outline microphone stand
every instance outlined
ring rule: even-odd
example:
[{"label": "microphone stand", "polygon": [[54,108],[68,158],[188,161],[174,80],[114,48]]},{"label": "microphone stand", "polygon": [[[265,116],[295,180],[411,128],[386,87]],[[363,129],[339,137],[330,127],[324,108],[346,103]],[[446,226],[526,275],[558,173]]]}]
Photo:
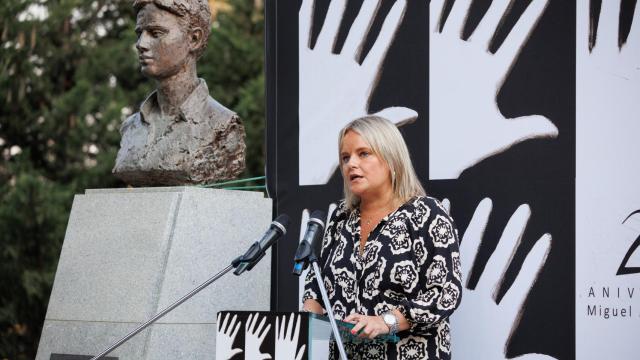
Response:
[{"label": "microphone stand", "polygon": [[324,284],[318,264],[318,260],[310,244],[304,239],[295,255],[294,274],[300,276],[302,270],[306,268],[310,262],[312,266],[315,274],[315,279],[320,290],[324,305],[328,315],[336,343],[342,360],[348,360],[344,347],[331,306]]},{"label": "microphone stand", "polygon": [[[234,268],[236,268],[241,264],[249,270],[263,257],[266,251],[266,247],[261,253],[252,252],[251,254],[242,255],[232,261],[233,262],[215,275],[163,310],[119,340],[101,353],[90,359],[93,360],[98,360],[111,352],[117,348],[137,334],[151,325],[181,304],[220,278]],[[256,246],[257,242],[250,248],[251,250]]]}]

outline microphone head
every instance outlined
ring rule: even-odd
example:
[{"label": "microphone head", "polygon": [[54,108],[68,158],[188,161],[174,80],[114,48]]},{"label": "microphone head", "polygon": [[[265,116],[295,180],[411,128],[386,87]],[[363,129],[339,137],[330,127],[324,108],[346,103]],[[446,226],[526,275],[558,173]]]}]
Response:
[{"label": "microphone head", "polygon": [[323,230],[325,225],[324,223],[325,217],[326,216],[324,211],[318,210],[314,210],[311,214],[309,218],[309,222],[313,222],[319,225]]},{"label": "microphone head", "polygon": [[287,230],[290,225],[291,221],[289,216],[285,214],[280,214],[271,224],[275,226],[281,230],[283,234],[286,234]]}]

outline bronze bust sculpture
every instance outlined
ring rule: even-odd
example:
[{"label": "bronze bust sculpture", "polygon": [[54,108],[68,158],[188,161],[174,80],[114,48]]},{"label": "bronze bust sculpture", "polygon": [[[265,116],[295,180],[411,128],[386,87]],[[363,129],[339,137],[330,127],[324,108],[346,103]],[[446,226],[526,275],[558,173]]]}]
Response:
[{"label": "bronze bust sculpture", "polygon": [[122,138],[113,173],[128,184],[137,186],[197,184],[235,178],[244,170],[245,157],[244,128],[239,117],[210,97],[205,81],[197,77],[196,62],[206,48],[211,22],[208,0],[135,0],[133,5],[137,13],[136,30],[138,37],[136,44],[142,73],[156,82],[157,88],[142,104],[139,111],[125,120],[121,127]]}]

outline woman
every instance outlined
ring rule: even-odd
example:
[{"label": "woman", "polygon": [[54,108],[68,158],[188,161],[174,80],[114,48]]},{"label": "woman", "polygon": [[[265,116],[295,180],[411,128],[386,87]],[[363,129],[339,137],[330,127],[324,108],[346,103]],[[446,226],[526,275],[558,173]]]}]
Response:
[{"label": "woman", "polygon": [[[400,338],[399,343],[366,342],[344,344],[350,359],[450,359],[449,317],[460,302],[462,289],[457,230],[445,208],[434,198],[426,197],[413,168],[406,145],[398,129],[391,122],[376,116],[367,116],[353,121],[341,130],[339,137],[339,156],[344,184],[345,201],[340,202],[327,225],[319,264],[335,318],[355,324],[352,332],[371,339],[383,334],[396,333]],[[305,310],[317,313],[324,313],[313,273],[308,275],[303,298]],[[340,357],[333,343],[330,351],[332,360]]]}]

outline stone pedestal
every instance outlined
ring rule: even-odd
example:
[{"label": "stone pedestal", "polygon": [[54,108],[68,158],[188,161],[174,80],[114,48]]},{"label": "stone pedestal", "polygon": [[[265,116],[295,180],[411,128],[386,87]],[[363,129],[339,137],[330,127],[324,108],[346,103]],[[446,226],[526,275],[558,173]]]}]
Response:
[{"label": "stone pedestal", "polygon": [[[38,360],[50,359],[51,353],[86,355],[97,354],[228,265],[266,231],[271,220],[272,202],[260,193],[206,189],[193,187],[171,187],[165,188],[113,189],[91,190],[75,197],[55,279],[37,355]],[[253,270],[238,277],[229,273],[108,355],[122,359],[211,359],[215,358],[216,312],[223,310],[269,310],[270,301],[270,252]]]}]

